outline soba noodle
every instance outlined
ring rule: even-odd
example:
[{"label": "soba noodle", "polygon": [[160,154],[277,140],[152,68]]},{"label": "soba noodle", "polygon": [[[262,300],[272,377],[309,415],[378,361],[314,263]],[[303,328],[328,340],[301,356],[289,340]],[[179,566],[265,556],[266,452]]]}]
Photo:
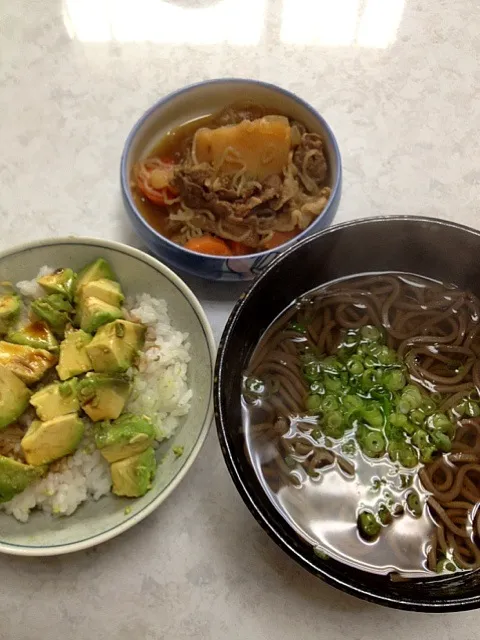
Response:
[{"label": "soba noodle", "polygon": [[[480,369],[480,300],[472,293],[416,276],[389,273],[357,277],[340,281],[306,295],[283,313],[266,332],[254,353],[244,380],[253,382],[244,389],[244,403],[248,416],[246,430],[253,449],[268,445],[270,453],[260,468],[276,489],[290,482],[300,487],[334,468],[346,478],[355,476],[358,458],[345,453],[355,433],[350,429],[338,442],[319,433],[323,427],[306,407],[306,399],[311,390],[304,374],[305,354],[314,354],[319,360],[336,356],[345,344],[345,337],[369,326],[380,328],[384,337],[385,347],[396,352],[398,367],[404,367],[408,384],[417,387],[436,411],[447,414],[452,424],[451,443],[447,450],[435,452],[432,459],[417,463],[413,471],[428,504],[423,514],[432,524],[433,533],[424,546],[424,570],[435,571],[479,568],[480,564]],[[401,465],[392,463],[384,456],[394,470],[393,475],[402,474]],[[405,502],[398,506],[398,515],[409,509]]]}]

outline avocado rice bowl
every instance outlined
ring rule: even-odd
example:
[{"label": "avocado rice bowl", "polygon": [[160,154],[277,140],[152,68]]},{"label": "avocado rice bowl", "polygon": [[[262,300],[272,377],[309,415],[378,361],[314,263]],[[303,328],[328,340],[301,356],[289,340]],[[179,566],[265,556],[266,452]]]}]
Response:
[{"label": "avocado rice bowl", "polygon": [[76,274],[66,266],[58,270],[43,266],[34,280],[0,284],[0,509],[26,523],[33,508],[58,517],[71,515],[85,500],[97,500],[111,492],[119,496],[133,498],[143,496],[151,487],[158,465],[155,453],[159,442],[171,437],[189,411],[192,394],[187,381],[190,346],[187,335],[172,328],[166,302],[144,293],[124,299],[121,284],[106,261],[99,258]]}]

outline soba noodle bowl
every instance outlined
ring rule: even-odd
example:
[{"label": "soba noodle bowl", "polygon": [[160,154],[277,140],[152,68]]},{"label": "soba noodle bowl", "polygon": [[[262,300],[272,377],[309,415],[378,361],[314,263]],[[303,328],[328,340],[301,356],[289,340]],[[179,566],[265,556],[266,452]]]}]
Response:
[{"label": "soba noodle bowl", "polygon": [[247,453],[263,486],[280,512],[301,536],[310,542],[319,552],[372,572],[416,576],[476,569],[480,566],[480,300],[470,292],[410,274],[384,273],[343,279],[307,294],[282,313],[266,331],[252,357],[244,377],[242,400]]}]

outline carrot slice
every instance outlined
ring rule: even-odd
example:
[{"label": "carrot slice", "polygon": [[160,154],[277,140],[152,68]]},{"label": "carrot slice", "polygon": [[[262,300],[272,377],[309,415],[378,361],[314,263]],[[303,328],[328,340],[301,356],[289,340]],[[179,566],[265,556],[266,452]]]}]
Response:
[{"label": "carrot slice", "polygon": [[275,231],[270,239],[263,245],[265,249],[272,249],[277,247],[287,242],[295,237],[299,234],[299,231],[296,227],[294,230],[286,232]]},{"label": "carrot slice", "polygon": [[[162,159],[156,158],[151,158],[139,164],[136,170],[136,182],[138,187],[145,197],[155,204],[160,205],[165,205],[166,201],[173,199],[177,194],[173,186],[170,182],[173,177],[173,160],[169,158]],[[160,188],[156,188],[152,183],[152,177],[156,174],[164,174],[164,181],[165,185]]]},{"label": "carrot slice", "polygon": [[192,238],[185,243],[184,248],[200,253],[209,255],[220,256],[231,256],[232,252],[225,241],[217,237],[206,234],[199,237]]},{"label": "carrot slice", "polygon": [[254,253],[254,250],[250,247],[241,242],[237,241],[230,241],[229,244],[232,250],[233,255],[238,256]]}]

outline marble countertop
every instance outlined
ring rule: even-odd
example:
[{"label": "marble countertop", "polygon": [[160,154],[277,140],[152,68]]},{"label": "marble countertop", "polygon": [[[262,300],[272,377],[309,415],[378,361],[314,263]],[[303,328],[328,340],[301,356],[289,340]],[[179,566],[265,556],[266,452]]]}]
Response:
[{"label": "marble countertop", "polygon": [[[344,191],[336,221],[378,214],[419,214],[455,220],[479,228],[480,156],[479,39],[480,3],[474,0],[334,0],[51,0],[47,2],[3,0],[0,9],[0,249],[35,238],[73,234],[106,237],[141,247],[126,219],[119,194],[119,160],[125,137],[138,116],[160,96],[193,81],[222,76],[254,77],[280,84],[304,97],[320,110],[334,129],[344,158]],[[170,499],[145,521],[119,538],[84,553],[42,560],[0,556],[0,640],[35,640],[42,638],[145,640],[168,638],[286,640],[292,637],[367,640],[393,633],[400,640],[472,640],[478,636],[479,613],[436,616],[395,612],[357,600],[329,587],[300,569],[269,540],[247,511],[228,476],[213,429],[190,474]],[[188,279],[209,314],[217,339],[239,290]]]}]

